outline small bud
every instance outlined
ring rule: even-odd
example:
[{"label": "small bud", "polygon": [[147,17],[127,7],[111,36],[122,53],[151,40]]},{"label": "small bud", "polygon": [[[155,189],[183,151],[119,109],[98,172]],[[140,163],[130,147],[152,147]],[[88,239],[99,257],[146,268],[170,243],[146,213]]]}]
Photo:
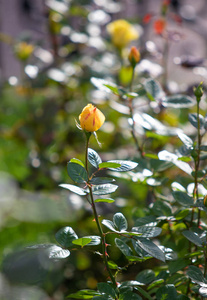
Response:
[{"label": "small bud", "polygon": [[132,67],[135,68],[136,64],[140,61],[140,53],[138,49],[134,46],[133,47],[132,46],[128,57],[129,61],[130,62]]},{"label": "small bud", "polygon": [[166,23],[165,19],[160,18],[155,21],[153,26],[155,33],[161,35],[165,29],[166,27]]},{"label": "small bud", "polygon": [[199,100],[200,102],[202,95],[203,97],[203,87],[202,86],[203,82],[202,82],[196,87],[198,88],[194,87],[194,94],[196,97],[198,102]]}]

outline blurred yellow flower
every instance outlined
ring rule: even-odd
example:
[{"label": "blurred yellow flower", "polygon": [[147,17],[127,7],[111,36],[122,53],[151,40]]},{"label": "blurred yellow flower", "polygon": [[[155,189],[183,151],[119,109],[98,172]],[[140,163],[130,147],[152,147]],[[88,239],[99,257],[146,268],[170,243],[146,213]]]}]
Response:
[{"label": "blurred yellow flower", "polygon": [[91,104],[89,104],[83,108],[82,112],[79,116],[80,125],[82,129],[87,131],[89,132],[93,132],[98,130],[103,124],[105,120],[105,116],[104,115],[99,109],[95,107]]},{"label": "blurred yellow flower", "polygon": [[107,26],[107,30],[110,35],[112,39],[113,44],[118,48],[123,48],[127,46],[130,42],[139,38],[139,35],[135,28],[129,23],[125,20],[121,19],[110,23]]},{"label": "blurred yellow flower", "polygon": [[16,44],[14,48],[14,51],[17,57],[21,60],[27,60],[31,54],[32,54],[34,50],[34,46],[31,44],[29,44],[25,42],[21,42],[17,44]]}]

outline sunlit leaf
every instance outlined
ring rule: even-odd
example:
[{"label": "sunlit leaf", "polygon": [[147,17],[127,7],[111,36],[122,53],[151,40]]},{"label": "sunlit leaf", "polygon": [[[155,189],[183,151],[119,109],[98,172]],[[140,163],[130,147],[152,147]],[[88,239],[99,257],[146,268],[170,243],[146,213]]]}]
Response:
[{"label": "sunlit leaf", "polygon": [[101,184],[105,184],[110,183],[115,181],[115,179],[107,177],[95,177],[91,179],[90,182],[91,184],[96,185]]},{"label": "sunlit leaf", "polygon": [[199,117],[199,121],[200,129],[203,129],[204,128],[205,120],[203,116],[199,114],[198,116],[196,113],[192,113],[188,115],[190,123],[196,128],[198,128],[198,119]]},{"label": "sunlit leaf", "polygon": [[182,233],[187,239],[196,245],[202,247],[203,245],[202,241],[198,235],[198,234],[195,233],[189,230],[184,230]]},{"label": "sunlit leaf", "polygon": [[108,161],[108,163],[114,163],[119,164],[119,167],[113,168],[115,167],[109,167],[110,170],[117,172],[125,172],[130,171],[137,167],[138,165],[138,163],[126,160],[110,160],[112,161]]},{"label": "sunlit leaf", "polygon": [[96,291],[92,290],[81,290],[75,293],[69,294],[67,298],[78,299],[93,299],[94,296],[100,295],[100,293]]},{"label": "sunlit leaf", "polygon": [[102,222],[103,226],[104,225],[109,229],[115,232],[117,232],[117,228],[116,230],[114,223],[110,220],[103,219]]},{"label": "sunlit leaf", "polygon": [[88,191],[82,188],[78,187],[74,185],[68,184],[60,184],[59,186],[66,189],[70,190],[70,191],[75,193],[79,195],[87,195],[88,193]]},{"label": "sunlit leaf", "polygon": [[83,168],[84,166],[84,165],[82,161],[78,159],[74,158],[73,158],[69,161],[72,163],[80,164]]},{"label": "sunlit leaf", "polygon": [[118,88],[116,84],[112,83],[102,79],[93,77],[92,76],[91,81],[94,86],[100,90],[104,91],[108,93],[112,93],[111,92],[118,94],[116,95],[120,94],[118,92]]},{"label": "sunlit leaf", "polygon": [[89,244],[92,240],[92,239],[87,237],[83,237],[83,238],[76,239],[71,242],[75,245],[77,245],[83,247]]},{"label": "sunlit leaf", "polygon": [[115,192],[118,187],[117,185],[109,184],[106,184],[102,185],[92,186],[93,194],[96,195],[104,195],[109,194]]},{"label": "sunlit leaf", "polygon": [[204,282],[204,284],[207,284],[207,280],[205,279],[203,274],[201,270],[198,267],[194,266],[190,265],[187,271],[187,276],[191,278],[190,279],[196,283],[200,284],[201,286]]},{"label": "sunlit leaf", "polygon": [[96,168],[98,168],[100,163],[102,163],[102,161],[100,157],[96,151],[90,148],[88,148],[88,159],[91,164]]},{"label": "sunlit leaf", "polygon": [[120,231],[126,231],[128,226],[127,221],[123,214],[121,213],[116,213],[113,217],[113,222],[117,228],[119,232]]},{"label": "sunlit leaf", "polygon": [[110,162],[104,162],[99,164],[99,169],[105,168],[109,168],[112,169],[112,168],[116,169],[120,167],[122,165],[119,163],[115,163],[117,162],[108,161]]},{"label": "sunlit leaf", "polygon": [[98,203],[100,202],[111,203],[112,203],[116,200],[109,198],[98,198],[100,199],[96,199],[94,202]]},{"label": "sunlit leaf", "polygon": [[164,95],[164,91],[162,89],[160,83],[152,79],[149,79],[145,81],[144,85],[145,89],[147,92],[147,94],[151,101],[152,100],[156,100],[154,99],[158,100],[161,99]]},{"label": "sunlit leaf", "polygon": [[165,257],[164,253],[160,250],[158,246],[156,245],[151,241],[145,238],[141,238],[141,237],[137,239],[136,243],[144,250],[149,254],[154,257],[161,261],[165,262]]}]

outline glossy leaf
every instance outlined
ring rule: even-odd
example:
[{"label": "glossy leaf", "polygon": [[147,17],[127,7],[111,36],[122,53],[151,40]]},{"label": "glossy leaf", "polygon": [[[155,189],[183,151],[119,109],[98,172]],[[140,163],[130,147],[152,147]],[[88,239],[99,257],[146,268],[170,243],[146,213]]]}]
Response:
[{"label": "glossy leaf", "polygon": [[139,246],[149,254],[154,257],[161,261],[165,262],[165,256],[163,252],[159,249],[159,247],[149,240],[145,238],[138,238],[137,241],[136,241]]},{"label": "glossy leaf", "polygon": [[207,284],[204,286],[200,287],[199,292],[202,297],[207,297]]},{"label": "glossy leaf", "polygon": [[181,233],[190,241],[196,245],[201,247],[203,246],[202,241],[199,236],[195,233],[189,230],[186,230]]},{"label": "glossy leaf", "polygon": [[79,195],[87,195],[88,193],[88,191],[82,188],[78,187],[74,185],[68,184],[60,184],[59,186],[66,189],[70,190],[70,191]]},{"label": "glossy leaf", "polygon": [[123,214],[121,213],[116,213],[113,217],[113,222],[116,227],[117,227],[118,231],[126,231],[128,226],[127,221]]},{"label": "glossy leaf", "polygon": [[112,167],[109,167],[110,170],[118,172],[125,172],[130,171],[137,167],[138,165],[138,163],[126,160],[112,160],[107,162],[119,164],[120,166],[116,168]]},{"label": "glossy leaf", "polygon": [[75,245],[77,245],[83,247],[89,244],[92,240],[93,239],[86,237],[82,237],[84,238],[80,238],[75,240],[74,239],[72,243]]},{"label": "glossy leaf", "polygon": [[103,219],[102,222],[103,226],[104,225],[109,229],[115,232],[117,232],[117,228],[116,230],[114,223],[110,220]]},{"label": "glossy leaf", "polygon": [[149,79],[145,81],[144,86],[145,89],[150,99],[153,100],[155,99],[158,100],[164,96],[164,91],[162,89],[160,84],[156,81],[152,79]]},{"label": "glossy leaf", "polygon": [[195,101],[194,99],[188,96],[184,95],[174,95],[172,96],[168,96],[162,99],[162,104],[164,107],[181,108],[186,108],[194,106],[196,102]]},{"label": "glossy leaf", "polygon": [[178,272],[178,271],[183,269],[188,266],[189,262],[189,260],[187,259],[180,258],[174,261],[170,262],[169,263],[169,270],[171,274]]},{"label": "glossy leaf", "polygon": [[109,194],[115,192],[118,187],[117,185],[109,184],[105,184],[103,185],[93,186],[92,188],[94,196],[95,195],[104,195]]},{"label": "glossy leaf", "polygon": [[187,206],[189,207],[193,205],[194,203],[194,202],[193,198],[186,193],[185,192],[177,191],[173,191],[172,194],[174,198],[177,202],[183,206]]},{"label": "glossy leaf", "polygon": [[71,242],[74,240],[79,238],[78,237],[77,235],[71,227],[67,226],[60,229],[55,235],[55,237],[58,243],[62,246],[66,248],[68,248],[73,246],[75,245]]},{"label": "glossy leaf", "polygon": [[115,241],[116,246],[117,246],[122,253],[126,256],[132,256],[133,253],[132,250],[125,242],[118,238],[116,238]]},{"label": "glossy leaf", "polygon": [[207,284],[207,280],[204,277],[203,273],[202,272],[198,267],[194,266],[189,266],[188,270],[187,271],[187,276],[190,277],[191,280],[201,285],[202,283]]},{"label": "glossy leaf", "polygon": [[103,282],[99,283],[98,282],[97,287],[98,291],[102,294],[110,295],[111,297],[115,298],[116,294],[114,290],[110,284]]},{"label": "glossy leaf", "polygon": [[102,163],[102,161],[100,157],[96,151],[90,148],[88,148],[88,160],[91,164],[92,165],[96,168],[98,168],[100,163]]},{"label": "glossy leaf", "polygon": [[191,148],[193,147],[193,143],[192,139],[183,133],[181,131],[180,133],[179,131],[178,136],[183,143],[186,147]]},{"label": "glossy leaf", "polygon": [[128,292],[122,293],[120,295],[119,300],[142,300],[142,299],[139,295],[134,293],[130,291],[126,291]]},{"label": "glossy leaf", "polygon": [[101,184],[105,184],[110,183],[115,181],[115,179],[107,177],[95,177],[91,179],[90,182],[91,184],[96,185]]},{"label": "glossy leaf", "polygon": [[93,202],[99,203],[100,202],[111,203],[115,202],[115,200],[110,198],[98,198],[100,199],[97,199]]},{"label": "glossy leaf", "polygon": [[92,246],[99,245],[101,242],[101,237],[99,236],[85,236],[84,239],[87,238],[92,240],[84,246]]},{"label": "glossy leaf", "polygon": [[132,228],[132,232],[134,232],[138,233],[143,237],[151,238],[154,237],[158,236],[162,231],[162,229],[158,227],[150,226],[142,226],[138,227],[134,227]]},{"label": "glossy leaf", "polygon": [[67,166],[67,168],[68,174],[73,181],[79,183],[83,183],[88,181],[88,176],[86,171],[84,167],[77,163],[69,162]]}]

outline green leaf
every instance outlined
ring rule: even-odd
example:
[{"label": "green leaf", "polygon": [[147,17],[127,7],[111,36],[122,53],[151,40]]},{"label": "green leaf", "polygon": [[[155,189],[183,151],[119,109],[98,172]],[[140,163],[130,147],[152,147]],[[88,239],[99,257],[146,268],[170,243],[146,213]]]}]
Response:
[{"label": "green leaf", "polygon": [[168,284],[168,285],[160,287],[157,291],[156,294],[156,299],[159,300],[168,300],[177,299],[177,292],[175,286],[172,284]]},{"label": "green leaf", "polygon": [[78,237],[77,235],[71,227],[67,226],[60,229],[55,235],[55,237],[58,243],[62,246],[66,248],[72,247],[73,245],[72,241],[76,239],[78,239]]},{"label": "green leaf", "polygon": [[177,260],[170,262],[169,263],[169,270],[171,274],[176,273],[178,271],[183,269],[189,265],[189,261],[188,259],[178,258]]},{"label": "green leaf", "polygon": [[149,79],[145,81],[144,86],[145,89],[149,98],[151,98],[149,99],[153,101],[156,100],[160,100],[164,95],[164,91],[162,89],[160,84],[156,81],[152,79]]},{"label": "green leaf", "polygon": [[112,92],[118,94],[116,95],[120,94],[118,92],[118,88],[116,84],[112,83],[102,79],[93,77],[91,79],[91,83],[97,88],[100,90],[105,91],[105,92],[110,93]]},{"label": "green leaf", "polygon": [[80,291],[68,295],[67,298],[80,299],[93,299],[94,296],[100,295],[101,294],[96,291],[92,290],[80,290]]},{"label": "green leaf", "polygon": [[121,165],[121,164],[114,162],[104,162],[99,164],[99,169],[106,168],[115,168],[115,169],[120,167]]},{"label": "green leaf", "polygon": [[108,265],[110,269],[118,269],[119,268],[117,264],[116,263],[112,261],[108,261]]},{"label": "green leaf", "polygon": [[154,237],[158,236],[162,231],[162,229],[158,227],[151,226],[145,225],[138,227],[134,227],[132,228],[132,232],[134,232],[138,233],[143,237],[151,238]]},{"label": "green leaf", "polygon": [[91,179],[90,182],[90,183],[94,185],[105,184],[110,183],[115,181],[115,179],[106,177],[95,177]]},{"label": "green leaf", "polygon": [[162,99],[162,104],[164,107],[181,108],[186,108],[194,106],[196,102],[195,101],[194,99],[188,96],[184,95],[174,95],[172,96],[168,96]]},{"label": "green leaf", "polygon": [[128,292],[121,293],[119,299],[122,300],[142,300],[142,299],[139,295],[134,293],[130,291],[126,291]]},{"label": "green leaf", "polygon": [[68,184],[60,184],[59,186],[66,189],[70,190],[70,191],[79,195],[87,195],[88,193],[88,191],[82,188],[78,187],[74,185]]},{"label": "green leaf", "polygon": [[167,161],[163,161],[158,159],[150,159],[150,162],[149,162],[152,169],[156,172],[160,172],[164,171],[172,166],[172,163]]},{"label": "green leaf", "polygon": [[91,240],[88,244],[84,245],[87,246],[92,246],[99,245],[101,242],[101,237],[99,236],[85,236],[84,239],[87,238]]},{"label": "green leaf", "polygon": [[108,163],[114,163],[119,164],[119,167],[113,168],[115,167],[109,167],[110,170],[120,172],[125,172],[130,171],[137,167],[138,165],[138,163],[130,161],[124,160],[110,160],[112,161],[108,161]]},{"label": "green leaf", "polygon": [[116,227],[117,227],[120,232],[122,231],[126,231],[128,226],[127,221],[123,214],[121,213],[116,213],[113,217],[113,222]]},{"label": "green leaf", "polygon": [[155,215],[158,216],[167,216],[167,217],[172,215],[172,212],[170,204],[164,201],[158,200],[153,204],[153,205],[152,209]]},{"label": "green leaf", "polygon": [[161,251],[159,247],[149,240],[145,238],[140,237],[139,239],[138,237],[136,243],[145,251],[152,256],[164,262],[165,262],[165,256],[163,252]]},{"label": "green leaf", "polygon": [[178,136],[183,143],[187,148],[193,148],[193,143],[192,139],[183,133],[182,132],[178,132]]},{"label": "green leaf", "polygon": [[102,283],[98,283],[97,286],[98,291],[102,294],[110,295],[111,297],[115,298],[116,294],[114,290],[111,285],[107,283],[101,282]]},{"label": "green leaf", "polygon": [[72,241],[73,244],[83,247],[89,244],[92,240],[93,239],[86,237],[82,237],[84,238],[80,238]]},{"label": "green leaf", "polygon": [[91,164],[92,165],[96,168],[98,168],[100,163],[102,163],[102,161],[100,157],[96,151],[90,148],[88,148],[88,160]]},{"label": "green leaf", "polygon": [[194,203],[194,202],[193,198],[186,193],[185,192],[177,191],[173,191],[172,194],[174,198],[177,202],[183,206],[187,206],[189,207],[193,205]]},{"label": "green leaf", "polygon": [[136,287],[136,291],[137,289],[141,295],[142,294],[145,298],[149,300],[153,300],[153,299],[150,295],[150,294],[140,287]]},{"label": "green leaf", "polygon": [[202,283],[207,284],[207,280],[204,277],[203,273],[202,272],[198,267],[194,266],[189,266],[188,270],[187,271],[187,276],[190,277],[191,280],[201,285]]},{"label": "green leaf", "polygon": [[93,186],[92,188],[94,196],[95,195],[102,195],[109,194],[115,192],[118,187],[117,185],[109,184],[105,184],[103,185]]},{"label": "green leaf", "polygon": [[201,247],[203,246],[202,241],[199,236],[195,233],[189,230],[186,230],[181,233],[190,241],[196,245]]},{"label": "green leaf", "polygon": [[83,183],[88,181],[88,176],[86,171],[84,167],[77,163],[70,162],[67,164],[67,168],[68,174],[73,181],[79,183]]},{"label": "green leaf", "polygon": [[152,226],[156,226],[157,225],[157,221],[155,216],[149,215],[151,216],[147,216],[140,218],[138,218],[135,222],[135,226],[137,227],[142,226],[147,224]]},{"label": "green leaf", "polygon": [[111,203],[115,202],[115,200],[110,198],[98,198],[100,199],[97,199],[93,202],[99,203],[100,202]]},{"label": "green leaf", "polygon": [[114,223],[110,220],[103,219],[102,222],[103,226],[104,225],[109,229],[115,232],[117,232],[117,228],[116,230]]},{"label": "green leaf", "polygon": [[[198,117],[197,113],[192,113],[188,115],[190,123],[197,129],[198,127]],[[204,128],[205,120],[203,116],[199,114],[200,125],[200,129],[203,129]]]},{"label": "green leaf", "polygon": [[153,270],[147,269],[145,270],[144,270],[140,272],[139,273],[136,277],[136,280],[146,285],[150,284],[153,280],[154,282],[155,276],[155,274]]},{"label": "green leaf", "polygon": [[85,167],[82,161],[78,159],[74,158],[73,157],[70,161],[70,163],[75,163],[81,165],[83,167]]},{"label": "green leaf", "polygon": [[158,279],[154,281],[148,286],[147,290],[151,290],[158,286],[158,285],[162,285],[160,284],[164,282],[164,279]]},{"label": "green leaf", "polygon": [[118,238],[116,238],[115,241],[116,246],[117,246],[122,253],[126,256],[132,256],[133,253],[132,250],[125,242]]},{"label": "green leaf", "polygon": [[111,298],[112,297],[108,296],[100,295],[102,296],[97,296],[93,297],[93,300],[111,300]]},{"label": "green leaf", "polygon": [[158,155],[159,159],[162,160],[171,162],[179,168],[188,174],[191,175],[192,171],[193,171],[191,167],[185,162],[180,161],[178,160],[178,156],[165,150],[164,150],[158,153]]}]

